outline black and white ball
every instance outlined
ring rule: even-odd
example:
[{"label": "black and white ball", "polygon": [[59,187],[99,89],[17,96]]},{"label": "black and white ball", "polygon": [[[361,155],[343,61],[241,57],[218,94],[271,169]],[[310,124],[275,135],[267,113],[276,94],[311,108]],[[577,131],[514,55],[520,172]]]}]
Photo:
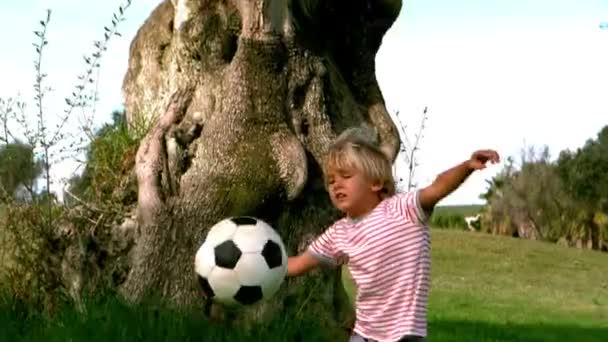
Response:
[{"label": "black and white ball", "polygon": [[287,269],[287,256],[284,245],[280,236],[272,227],[263,221],[252,217],[241,217],[226,218],[213,226],[209,231],[204,241],[197,251],[195,258],[195,270],[201,287],[205,295],[218,302],[230,305],[237,304],[250,305],[272,297],[280,287],[286,275]]}]

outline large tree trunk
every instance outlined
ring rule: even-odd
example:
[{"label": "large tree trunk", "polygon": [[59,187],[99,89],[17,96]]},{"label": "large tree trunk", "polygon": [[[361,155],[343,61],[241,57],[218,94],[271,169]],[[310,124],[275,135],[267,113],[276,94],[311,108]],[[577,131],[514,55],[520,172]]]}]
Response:
[{"label": "large tree trunk", "polygon": [[[131,255],[131,268],[121,290],[128,298],[137,301],[151,294],[160,295],[179,305],[200,305],[202,301],[193,271],[193,258],[209,227],[225,217],[235,215],[252,215],[267,221],[278,230],[292,256],[338,217],[324,190],[319,163],[331,140],[345,128],[365,124],[375,129],[384,151],[394,160],[398,150],[399,137],[386,108],[375,77],[375,57],[383,36],[400,12],[401,1],[342,0],[309,1],[251,0],[167,0],[158,6],[141,28],[132,44],[128,72],[123,83],[128,119],[132,128],[149,121],[153,123],[137,154],[136,169],[138,184],[138,229]],[[318,297],[330,299],[341,292],[339,288],[329,286]],[[338,272],[329,272],[328,284],[337,284]],[[269,305],[275,305],[291,291],[286,291]]]}]

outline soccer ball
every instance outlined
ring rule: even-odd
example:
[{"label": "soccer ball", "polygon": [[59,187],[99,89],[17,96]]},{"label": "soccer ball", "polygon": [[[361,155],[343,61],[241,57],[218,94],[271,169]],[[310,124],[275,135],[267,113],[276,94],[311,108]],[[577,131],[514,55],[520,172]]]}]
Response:
[{"label": "soccer ball", "polygon": [[195,258],[195,269],[201,289],[208,298],[227,305],[251,305],[265,299],[272,297],[280,287],[286,275],[287,269],[287,255],[281,238],[273,228],[263,221],[252,217],[239,216],[225,219],[215,224],[209,231],[204,241],[197,251]]}]

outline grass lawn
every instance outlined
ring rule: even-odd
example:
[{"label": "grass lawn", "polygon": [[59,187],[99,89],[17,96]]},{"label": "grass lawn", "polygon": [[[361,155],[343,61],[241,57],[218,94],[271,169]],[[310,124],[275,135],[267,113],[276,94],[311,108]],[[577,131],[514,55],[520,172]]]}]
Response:
[{"label": "grass lawn", "polygon": [[[486,342],[521,341],[555,342],[560,341],[595,342],[608,341],[608,253],[583,251],[550,244],[453,230],[432,229],[432,283],[429,312],[429,342],[466,341]],[[133,341],[208,341],[212,342],[233,341],[270,341],[285,342],[298,341],[341,342],[322,326],[323,320],[318,313],[303,315],[302,320],[295,320],[296,314],[288,312],[278,316],[267,325],[257,327],[248,334],[237,328],[210,323],[198,317],[148,305],[129,307],[112,298],[90,303],[86,314],[82,314],[69,307],[49,321],[9,298],[0,296],[0,341],[22,342],[29,341],[110,341],[114,342]],[[351,281],[346,284],[352,296],[354,290]]]},{"label": "grass lawn", "polygon": [[[432,229],[432,284],[429,307],[429,341],[545,341],[561,341],[593,342],[608,341],[608,254],[568,248],[546,243],[451,230],[438,230]],[[350,284],[347,289],[352,293],[355,289]]]},{"label": "grass lawn", "polygon": [[69,306],[61,310],[51,319],[0,295],[0,342],[174,342],[248,342],[329,341],[336,341],[335,334],[321,326],[323,322],[314,314],[306,315],[297,320],[295,312],[277,316],[269,323],[256,326],[250,330],[217,322],[209,322],[199,313],[186,313],[150,303],[134,306],[130,306],[112,296],[87,303],[86,312],[82,313]]}]

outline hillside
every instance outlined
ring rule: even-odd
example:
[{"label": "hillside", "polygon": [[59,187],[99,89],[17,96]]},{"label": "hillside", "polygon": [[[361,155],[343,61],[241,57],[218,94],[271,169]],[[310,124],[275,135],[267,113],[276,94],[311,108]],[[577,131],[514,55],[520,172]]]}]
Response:
[{"label": "hillside", "polygon": [[429,309],[429,336],[431,341],[604,341],[608,341],[608,254],[562,247],[553,244],[466,232],[432,229],[432,284]]}]

